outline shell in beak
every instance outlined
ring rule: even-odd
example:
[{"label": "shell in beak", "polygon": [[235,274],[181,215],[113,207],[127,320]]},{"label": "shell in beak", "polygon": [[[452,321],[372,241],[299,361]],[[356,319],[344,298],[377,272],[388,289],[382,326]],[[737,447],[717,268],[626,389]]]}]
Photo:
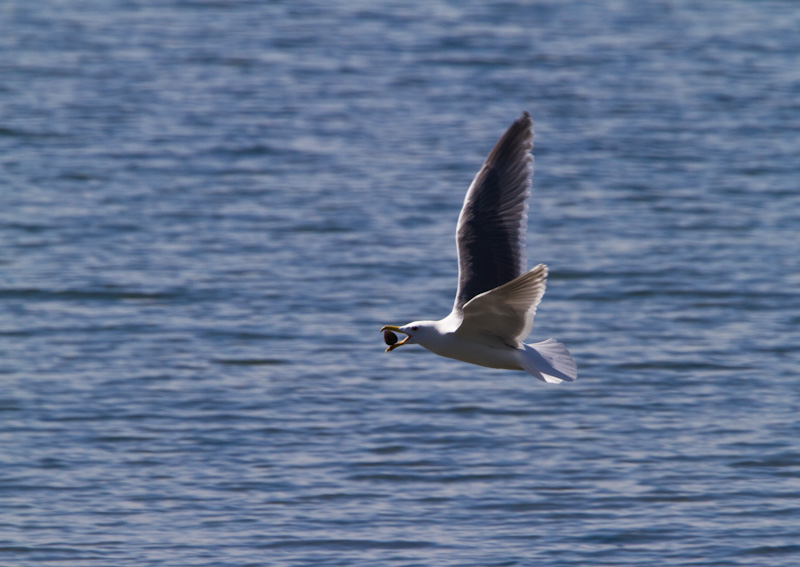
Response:
[{"label": "shell in beak", "polygon": [[[381,330],[384,334],[384,340],[388,346],[385,352],[389,352],[401,346],[407,342],[411,335],[400,330],[397,326],[388,325],[381,328]],[[406,335],[402,340],[398,341],[397,337],[394,332],[402,333]]]}]

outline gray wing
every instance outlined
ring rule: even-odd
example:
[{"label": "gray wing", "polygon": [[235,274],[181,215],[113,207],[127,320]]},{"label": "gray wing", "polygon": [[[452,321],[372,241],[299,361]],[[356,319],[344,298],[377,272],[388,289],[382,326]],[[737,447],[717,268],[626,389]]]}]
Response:
[{"label": "gray wing", "polygon": [[523,273],[526,266],[525,243],[528,205],[533,169],[533,159],[530,153],[533,139],[533,124],[528,111],[524,113],[511,125],[492,150],[469,188],[458,220],[456,236],[459,266],[458,286],[453,311],[460,311],[466,303],[479,294],[490,290],[509,282]]}]

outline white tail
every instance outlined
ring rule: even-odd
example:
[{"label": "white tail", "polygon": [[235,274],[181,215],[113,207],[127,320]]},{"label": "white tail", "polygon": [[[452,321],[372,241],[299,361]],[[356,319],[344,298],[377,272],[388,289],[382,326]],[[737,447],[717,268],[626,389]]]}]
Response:
[{"label": "white tail", "polygon": [[531,344],[523,344],[524,350],[519,351],[519,361],[524,370],[540,380],[550,383],[559,383],[563,381],[574,381],[577,377],[577,367],[566,347],[554,339],[550,338],[542,342]]}]

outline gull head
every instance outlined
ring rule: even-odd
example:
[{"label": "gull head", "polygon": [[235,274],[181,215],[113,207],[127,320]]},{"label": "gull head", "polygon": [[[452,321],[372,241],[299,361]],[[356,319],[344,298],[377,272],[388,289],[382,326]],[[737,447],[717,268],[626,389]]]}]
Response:
[{"label": "gull head", "polygon": [[[402,340],[392,343],[386,348],[386,353],[406,344],[418,344],[435,331],[434,322],[428,321],[416,321],[403,326],[386,325],[381,328],[381,332],[385,333],[388,331],[400,333],[406,335]],[[392,337],[391,332],[384,337]],[[387,344],[390,342],[387,339]]]}]

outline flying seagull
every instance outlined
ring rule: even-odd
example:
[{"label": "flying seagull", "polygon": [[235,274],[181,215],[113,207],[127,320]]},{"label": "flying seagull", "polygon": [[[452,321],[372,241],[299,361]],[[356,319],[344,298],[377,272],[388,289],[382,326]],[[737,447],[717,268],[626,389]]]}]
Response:
[{"label": "flying seagull", "polygon": [[[566,347],[552,338],[533,344],[523,343],[531,330],[536,309],[544,293],[548,269],[541,263],[526,272],[526,234],[528,199],[531,193],[533,124],[529,112],[524,112],[512,124],[493,148],[468,190],[458,220],[456,232],[459,271],[457,291],[452,311],[446,318],[436,321],[417,321],[401,326],[387,325],[382,328],[390,351],[407,344],[418,344],[439,355],[486,367],[526,371],[540,380],[552,383],[576,380],[577,368]],[[400,342],[393,332],[406,335]]]}]

